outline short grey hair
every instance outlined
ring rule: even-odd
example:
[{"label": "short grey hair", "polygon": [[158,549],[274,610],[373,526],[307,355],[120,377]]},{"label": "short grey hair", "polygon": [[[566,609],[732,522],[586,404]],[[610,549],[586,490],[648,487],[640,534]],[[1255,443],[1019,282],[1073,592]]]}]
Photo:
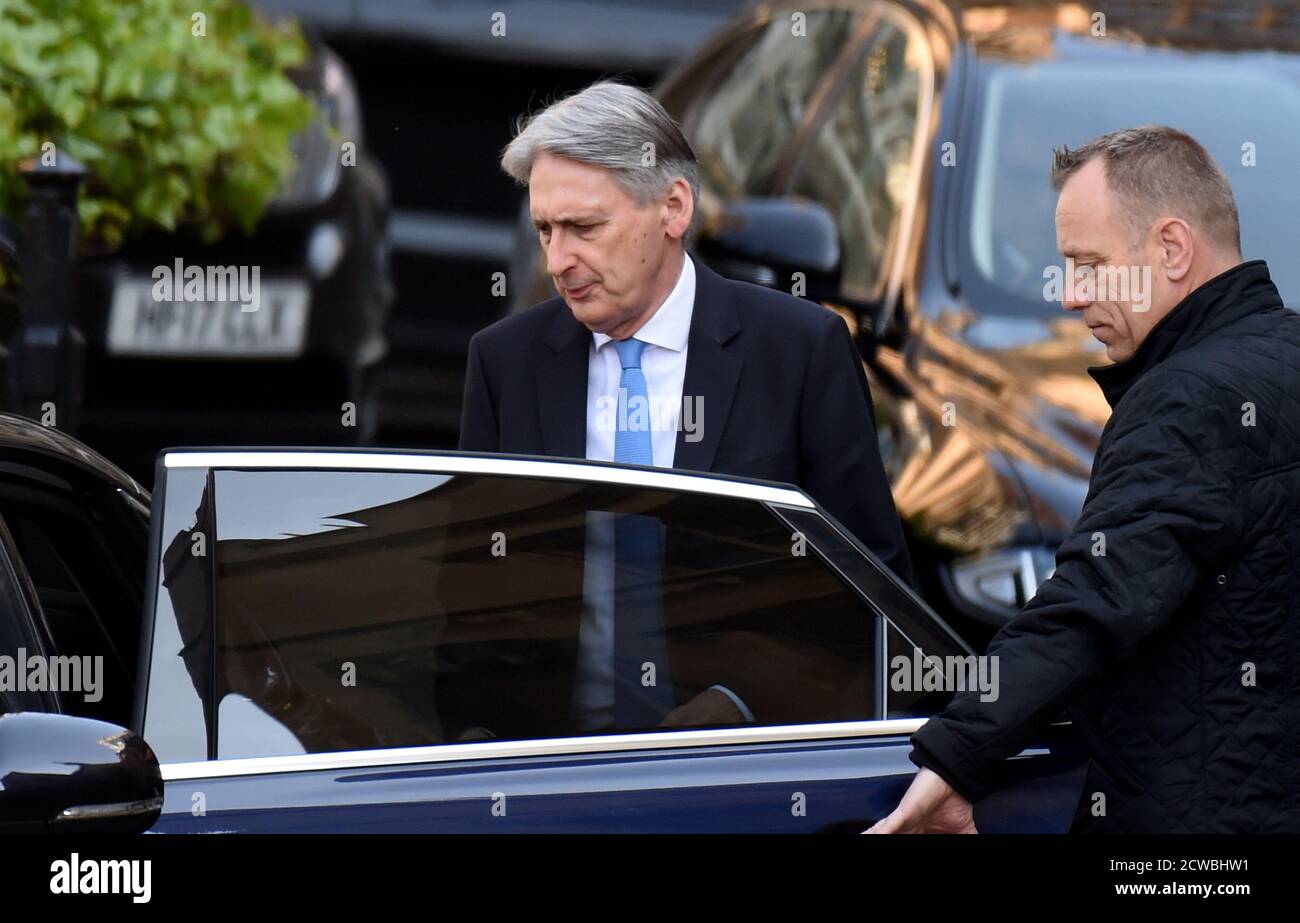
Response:
[{"label": "short grey hair", "polygon": [[521,185],[527,185],[534,162],[540,154],[547,153],[610,170],[640,207],[664,195],[679,176],[690,184],[697,216],[700,188],[698,159],[680,128],[655,97],[634,86],[612,81],[601,81],[552,104],[530,117],[519,119],[515,136],[502,153],[501,167]]},{"label": "short grey hair", "polygon": [[1161,214],[1182,218],[1217,244],[1240,253],[1240,228],[1237,208],[1231,186],[1224,173],[1205,148],[1186,132],[1166,126],[1149,125],[1109,132],[1072,151],[1065,147],[1053,151],[1052,184],[1059,193],[1070,176],[1096,157],[1101,157],[1107,183],[1115,195],[1131,232],[1140,237]]}]

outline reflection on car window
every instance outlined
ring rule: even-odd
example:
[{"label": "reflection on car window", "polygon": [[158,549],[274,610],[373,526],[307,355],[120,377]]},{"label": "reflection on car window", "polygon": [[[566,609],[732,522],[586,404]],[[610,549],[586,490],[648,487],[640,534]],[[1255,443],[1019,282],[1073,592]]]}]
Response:
[{"label": "reflection on car window", "polygon": [[134,648],[139,632],[138,611],[135,601],[126,597],[106,572],[101,545],[93,541],[91,522],[67,509],[62,510],[37,502],[24,504],[6,498],[0,501],[0,510],[33,585],[41,611],[59,656],[99,658],[103,672],[99,697],[93,701],[82,695],[63,695],[63,707],[71,714],[124,724],[129,717],[134,688]]},{"label": "reflection on car window", "polygon": [[910,192],[918,106],[924,68],[928,68],[924,36],[881,19],[845,88],[833,104],[829,117],[804,155],[791,193],[820,203],[836,215],[843,255],[842,288],[846,296],[864,301],[877,297],[877,281],[883,274],[883,261],[899,215]]},{"label": "reflection on car window", "polygon": [[[977,662],[973,656],[962,653],[941,653],[908,636],[891,620],[887,620],[886,644],[887,650],[885,661],[887,668],[885,690],[887,719],[899,719],[929,717],[941,711],[951,699],[954,690],[948,686],[927,689],[922,673],[935,668],[942,670],[957,657],[962,665]],[[963,681],[968,674],[962,673]]]},{"label": "reflection on car window", "polygon": [[[4,524],[0,520],[0,657],[6,657],[11,665],[20,659],[20,651],[38,654],[41,648],[34,631],[30,612],[19,588],[19,579],[3,540]],[[0,715],[13,711],[42,711],[54,706],[50,694],[25,689],[19,690],[16,684],[0,685]]]},{"label": "reflection on car window", "polygon": [[[873,718],[874,615],[816,555],[795,553],[789,529],[754,501],[619,486],[514,478],[371,472],[224,471],[216,473],[219,757],[270,755],[658,729],[666,719],[681,727],[863,720]],[[239,524],[233,537],[224,532],[227,515]],[[361,508],[347,498],[363,495],[368,506]]]},{"label": "reflection on car window", "polygon": [[155,577],[155,599],[144,735],[162,764],[198,761],[208,758],[213,729],[209,727],[213,653],[209,540],[213,530],[208,514],[207,471],[199,468],[178,468],[165,472],[165,509],[154,509],[161,518],[161,564]]},{"label": "reflection on car window", "polygon": [[809,10],[806,15],[806,34],[796,36],[789,16],[774,17],[772,23],[703,100],[701,105],[686,115],[685,124],[700,163],[703,191],[724,200],[768,194],[775,168],[805,115],[807,106],[830,64],[854,35],[862,14],[843,10]]}]

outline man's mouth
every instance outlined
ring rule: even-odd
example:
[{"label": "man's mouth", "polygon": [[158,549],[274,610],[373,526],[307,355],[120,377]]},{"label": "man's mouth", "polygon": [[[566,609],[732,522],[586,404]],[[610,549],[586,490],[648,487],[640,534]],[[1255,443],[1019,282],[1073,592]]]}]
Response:
[{"label": "man's mouth", "polygon": [[580,300],[590,293],[594,287],[594,281],[581,287],[575,288],[565,287],[565,297]]}]

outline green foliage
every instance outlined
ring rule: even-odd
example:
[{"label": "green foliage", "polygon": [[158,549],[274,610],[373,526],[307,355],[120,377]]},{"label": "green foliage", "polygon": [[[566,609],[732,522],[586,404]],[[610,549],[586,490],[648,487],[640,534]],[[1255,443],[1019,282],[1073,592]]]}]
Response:
[{"label": "green foliage", "polygon": [[82,162],[91,171],[79,202],[84,244],[93,249],[116,249],[126,236],[150,230],[189,227],[209,243],[236,226],[250,232],[294,163],[289,140],[315,118],[315,107],[286,76],[286,71],[305,62],[309,51],[296,23],[269,24],[237,0],[0,0],[0,211],[20,221],[27,191],[17,169],[21,159],[40,155],[47,142]]}]

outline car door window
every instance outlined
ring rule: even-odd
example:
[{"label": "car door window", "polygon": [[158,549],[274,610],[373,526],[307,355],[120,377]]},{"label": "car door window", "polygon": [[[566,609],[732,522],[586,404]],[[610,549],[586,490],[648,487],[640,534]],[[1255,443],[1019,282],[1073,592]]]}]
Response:
[{"label": "car door window", "polygon": [[[844,529],[834,524],[820,512],[776,506],[773,510],[793,529],[805,536],[818,553],[871,603],[881,617],[881,670],[877,677],[876,697],[881,706],[881,716],[890,719],[925,718],[940,712],[958,689],[953,680],[963,683],[989,680],[988,664],[981,662],[957,634]],[[944,679],[934,683],[936,674]]]},{"label": "car door window", "polygon": [[884,262],[898,231],[898,221],[912,195],[919,107],[930,91],[931,76],[927,38],[919,28],[896,13],[881,16],[819,128],[800,155],[794,179],[786,193],[820,203],[835,216],[840,232],[843,257],[841,286],[846,296],[864,301],[877,299],[885,270]]},{"label": "car door window", "polygon": [[217,755],[223,758],[652,730],[675,708],[723,694],[758,725],[868,720],[879,713],[874,690],[876,626],[874,612],[815,554],[799,551],[788,528],[760,502],[616,484],[414,472],[298,471],[219,471],[215,472],[217,614],[214,695],[218,704]]},{"label": "car door window", "polygon": [[23,576],[11,536],[0,520],[0,658],[4,658],[0,665],[0,714],[23,711],[53,711],[57,708],[53,693],[47,690],[27,688],[27,684],[19,681],[18,672],[27,661],[44,653],[44,647],[38,636],[30,601],[30,591],[24,593]]},{"label": "car door window", "polygon": [[[16,480],[0,485],[0,512],[34,591],[36,604],[50,635],[56,656],[76,658],[93,670],[94,689],[64,690],[63,709],[73,714],[126,724],[131,714],[139,639],[141,598],[138,582],[144,553],[144,522],[113,493],[85,494]],[[110,520],[104,515],[107,507],[123,514]]]},{"label": "car door window", "polygon": [[683,126],[700,160],[703,191],[722,200],[770,194],[787,147],[815,107],[818,91],[837,57],[852,47],[863,18],[857,9],[810,9],[789,11],[773,17],[769,25],[750,39],[751,44],[702,96],[699,104],[683,115]]}]

